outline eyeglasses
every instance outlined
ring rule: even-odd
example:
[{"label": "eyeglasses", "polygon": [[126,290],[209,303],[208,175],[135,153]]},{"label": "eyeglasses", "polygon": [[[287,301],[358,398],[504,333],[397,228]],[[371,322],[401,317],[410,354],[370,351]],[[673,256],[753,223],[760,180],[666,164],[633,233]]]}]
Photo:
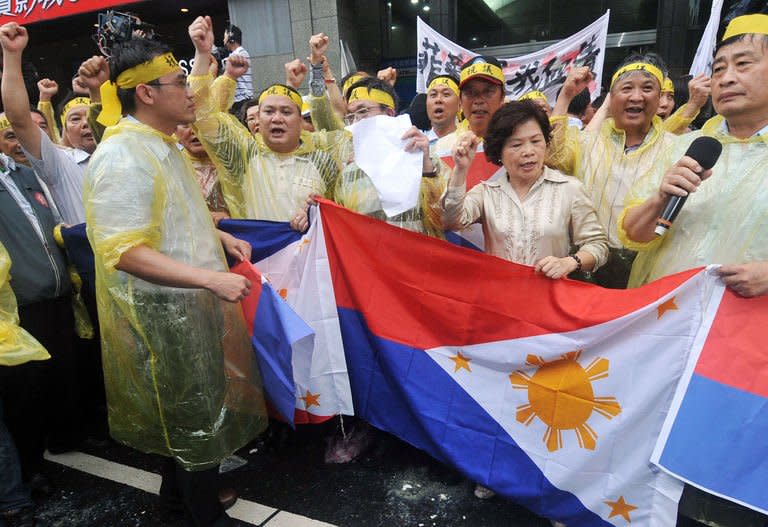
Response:
[{"label": "eyeglasses", "polygon": [[170,82],[165,82],[154,81],[146,83],[147,85],[154,86],[174,86],[181,89],[186,89],[188,85],[186,77]]},{"label": "eyeglasses", "polygon": [[345,124],[349,125],[353,124],[358,121],[366,118],[370,116],[379,115],[381,112],[381,108],[378,106],[371,107],[363,107],[354,112],[349,113],[344,116],[344,120]]}]

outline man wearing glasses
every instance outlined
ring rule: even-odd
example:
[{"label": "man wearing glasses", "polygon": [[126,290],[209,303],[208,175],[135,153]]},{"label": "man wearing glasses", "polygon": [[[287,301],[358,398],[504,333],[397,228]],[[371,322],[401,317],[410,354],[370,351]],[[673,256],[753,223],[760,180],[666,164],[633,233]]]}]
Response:
[{"label": "man wearing glasses", "polygon": [[223,511],[218,494],[218,467],[221,460],[254,439],[268,424],[259,374],[238,302],[250,293],[250,281],[229,271],[224,253],[239,262],[250,258],[251,245],[215,229],[191,167],[172,136],[177,127],[193,122],[196,108],[184,73],[169,50],[156,40],[135,39],[114,47],[110,62],[111,84],[102,88],[103,122],[120,121],[108,128],[92,159],[83,185],[88,237],[94,254],[105,385],[111,437],[140,451],[164,456],[160,494],[163,516],[184,515],[187,525],[220,527],[236,524]]}]

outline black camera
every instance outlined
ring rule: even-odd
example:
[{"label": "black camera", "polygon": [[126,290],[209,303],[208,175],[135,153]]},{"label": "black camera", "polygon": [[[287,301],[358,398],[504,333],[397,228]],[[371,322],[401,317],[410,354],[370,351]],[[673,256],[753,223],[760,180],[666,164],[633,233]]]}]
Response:
[{"label": "black camera", "polygon": [[128,41],[134,38],[146,38],[151,39],[155,38],[155,26],[145,23],[137,16],[126,13],[109,10],[98,14],[98,28],[94,39],[101,53],[106,56],[110,56],[112,47],[116,44]]}]

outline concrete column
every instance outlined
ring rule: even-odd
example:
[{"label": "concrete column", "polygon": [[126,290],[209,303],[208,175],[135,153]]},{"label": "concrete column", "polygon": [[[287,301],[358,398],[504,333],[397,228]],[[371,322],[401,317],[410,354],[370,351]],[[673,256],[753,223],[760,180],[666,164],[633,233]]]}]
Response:
[{"label": "concrete column", "polygon": [[[254,68],[253,75],[254,88],[257,93],[274,82],[285,82],[284,64],[296,58],[306,61],[309,54],[308,40],[312,34],[323,32],[329,36],[331,40],[328,57],[336,75],[340,77],[339,66],[339,9],[337,3],[342,0],[228,0],[230,15],[233,23],[242,29],[244,36],[244,46],[251,54]],[[273,34],[263,35],[265,27],[274,27],[274,32],[283,36],[288,35],[290,42],[286,49],[271,46],[271,42],[264,42],[268,35],[271,39]],[[259,10],[268,19],[256,19],[239,14],[254,11],[254,6],[258,6]]]}]

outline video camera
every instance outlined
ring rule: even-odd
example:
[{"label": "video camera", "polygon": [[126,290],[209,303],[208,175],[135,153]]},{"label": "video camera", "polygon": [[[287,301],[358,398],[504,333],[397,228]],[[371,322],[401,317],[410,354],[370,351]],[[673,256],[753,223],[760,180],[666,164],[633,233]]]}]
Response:
[{"label": "video camera", "polygon": [[111,56],[111,49],[115,44],[128,41],[135,37],[135,32],[142,32],[141,38],[155,39],[155,26],[143,22],[137,16],[126,13],[109,10],[98,14],[98,28],[96,33],[93,37],[101,53],[107,56]]}]

